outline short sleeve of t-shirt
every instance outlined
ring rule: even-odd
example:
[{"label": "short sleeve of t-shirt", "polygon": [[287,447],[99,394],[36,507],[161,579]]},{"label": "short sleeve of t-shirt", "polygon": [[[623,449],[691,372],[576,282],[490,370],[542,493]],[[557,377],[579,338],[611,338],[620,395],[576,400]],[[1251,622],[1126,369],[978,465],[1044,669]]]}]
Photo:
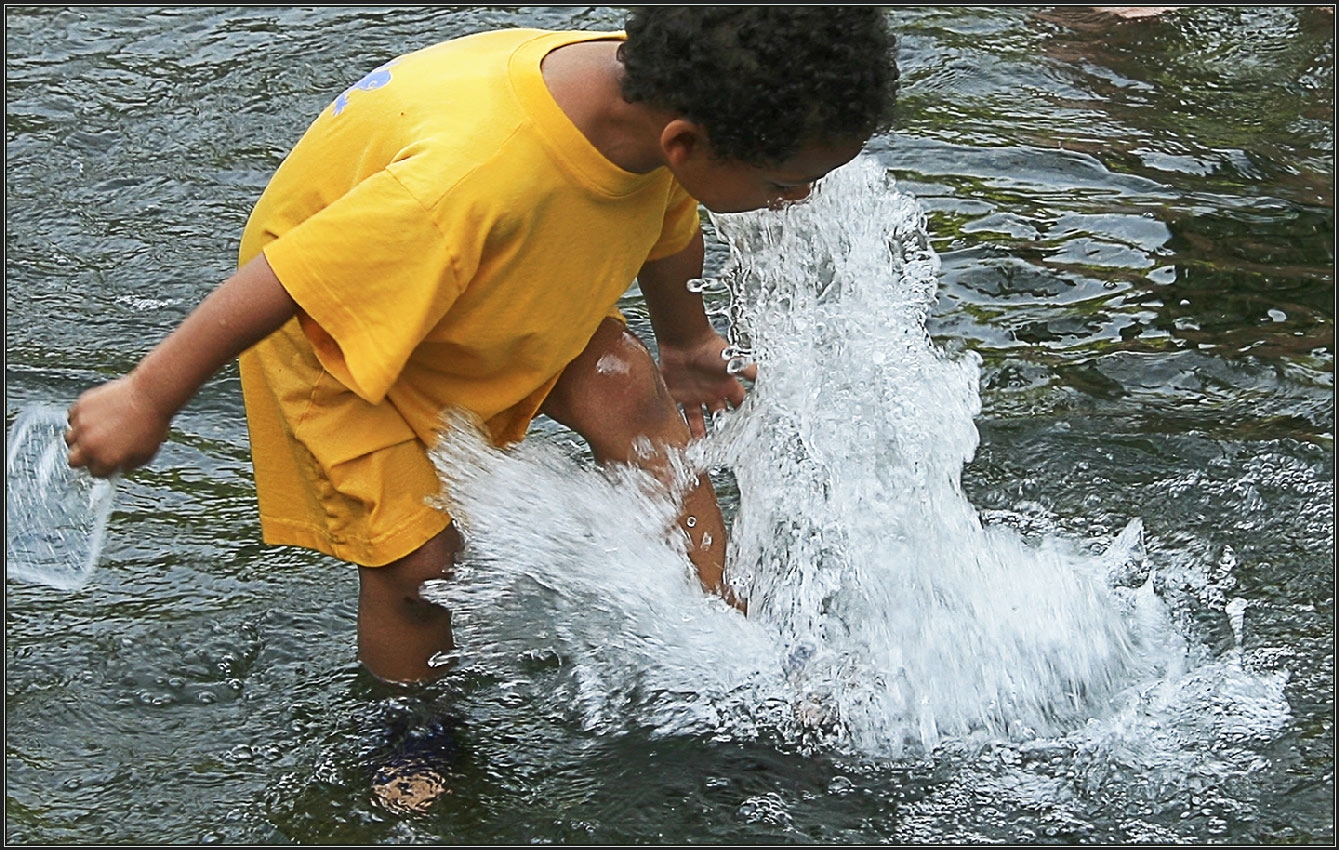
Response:
[{"label": "short sleeve of t-shirt", "polygon": [[374,404],[380,402],[402,371],[412,352],[450,307],[472,272],[462,268],[449,243],[419,201],[387,170],[364,179],[349,192],[269,244],[263,250],[273,271],[302,311],[299,320],[323,367],[360,397]]},{"label": "short sleeve of t-shirt", "polygon": [[700,218],[697,200],[688,194],[678,183],[674,181],[669,197],[660,237],[649,253],[647,259],[654,260],[672,255],[684,249],[700,229]]}]

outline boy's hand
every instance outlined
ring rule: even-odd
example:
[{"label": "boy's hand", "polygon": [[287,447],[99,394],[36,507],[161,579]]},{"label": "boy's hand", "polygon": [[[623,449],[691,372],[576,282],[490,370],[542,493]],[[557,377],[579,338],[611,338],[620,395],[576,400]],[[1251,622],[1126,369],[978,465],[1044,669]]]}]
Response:
[{"label": "boy's hand", "polygon": [[637,278],[649,309],[651,322],[659,345],[661,372],[671,396],[682,407],[685,419],[694,438],[706,435],[705,415],[741,405],[745,397],[745,388],[737,376],[756,381],[756,364],[750,364],[732,374],[723,355],[727,344],[707,318],[700,292],[688,289],[688,280],[701,277],[703,271],[704,243],[700,229],[681,252],[643,264]]},{"label": "boy's hand", "polygon": [[[739,379],[727,371],[727,360],[721,356],[727,345],[724,339],[714,332],[707,337],[692,345],[683,346],[661,343],[660,350],[661,370],[668,389],[675,401],[682,406],[685,418],[694,437],[706,436],[705,410],[709,414],[726,409],[727,405],[737,407],[743,403],[745,396],[744,386]],[[751,381],[756,379],[756,364],[751,364],[738,373]]]},{"label": "boy's hand", "polygon": [[140,466],[152,459],[166,438],[171,416],[163,413],[150,397],[136,387],[134,373],[87,391],[81,395],[71,407],[68,414],[69,428],[64,436],[69,447],[68,461],[71,467],[86,467],[95,477],[104,477]]},{"label": "boy's hand", "polygon": [[202,384],[224,364],[292,319],[299,309],[267,263],[264,254],[258,254],[208,296],[174,332],[148,354],[129,375],[83,393],[69,410],[66,441],[70,448],[68,462],[73,467],[86,467],[94,476],[103,477],[148,463],[165,439],[171,419],[199,389]]}]

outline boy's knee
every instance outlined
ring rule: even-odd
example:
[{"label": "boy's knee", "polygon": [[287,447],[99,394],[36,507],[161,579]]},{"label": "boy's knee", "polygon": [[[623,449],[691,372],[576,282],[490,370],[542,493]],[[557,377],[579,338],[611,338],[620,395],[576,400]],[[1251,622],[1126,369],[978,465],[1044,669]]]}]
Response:
[{"label": "boy's knee", "polygon": [[420,590],[425,582],[449,577],[461,544],[460,537],[454,526],[450,526],[410,555],[381,567],[360,567],[360,596],[366,602],[388,604],[406,604],[412,607],[433,604],[421,599]]},{"label": "boy's knee", "polygon": [[450,527],[409,556],[381,567],[361,567],[358,618],[359,658],[374,676],[389,682],[407,683],[437,678],[443,671],[433,661],[439,654],[452,649],[451,616],[448,610],[424,599],[420,591],[424,582],[449,576],[461,541],[454,527]]},{"label": "boy's knee", "polygon": [[617,376],[602,376],[591,384],[591,394],[586,401],[588,416],[574,428],[586,438],[598,456],[608,460],[627,460],[631,458],[634,444],[641,438],[648,438],[655,442],[683,443],[687,432],[675,405],[665,388],[657,368],[648,353],[643,364]]},{"label": "boy's knee", "polygon": [[597,367],[596,375],[587,384],[590,394],[587,403],[597,421],[596,427],[606,429],[610,436],[631,438],[651,430],[658,430],[676,409],[651,354],[640,342],[633,339],[621,353],[606,355],[609,359],[601,361],[605,371]]},{"label": "boy's knee", "polygon": [[680,442],[686,438],[687,431],[649,350],[635,335],[624,329],[619,335],[590,350],[569,367],[558,388],[561,392],[545,409],[546,413],[576,431],[590,443],[597,456],[603,460],[625,460],[630,458],[633,444],[640,436],[661,442]]}]

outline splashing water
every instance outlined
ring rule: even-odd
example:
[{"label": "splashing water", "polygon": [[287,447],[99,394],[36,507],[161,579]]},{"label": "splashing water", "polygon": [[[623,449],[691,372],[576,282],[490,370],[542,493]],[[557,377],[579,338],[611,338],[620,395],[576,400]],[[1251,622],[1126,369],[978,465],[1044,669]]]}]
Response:
[{"label": "splashing water", "polygon": [[884,186],[882,171],[870,161],[834,173],[815,200],[767,217],[721,216],[715,222],[731,244],[730,284],[736,333],[765,373],[745,411],[722,433],[715,460],[734,469],[742,496],[730,562],[750,604],[804,657],[791,676],[860,748],[898,751],[905,742],[931,750],[944,735],[1004,735],[1048,731],[1084,715],[1130,671],[1133,638],[1102,585],[1102,570],[1055,542],[1033,549],[1004,531],[985,529],[959,487],[961,470],[977,446],[978,358],[972,354],[951,358],[931,344],[924,323],[934,297],[938,266],[915,201]]},{"label": "splashing water", "polygon": [[[869,756],[909,756],[960,745],[1042,746],[1057,741],[1095,776],[1121,757],[1191,772],[1185,739],[1223,734],[1221,727],[1193,720],[1206,705],[1227,722],[1265,736],[1286,718],[1281,679],[1256,679],[1228,657],[1194,670],[1144,563],[1138,519],[1099,557],[1057,538],[1029,544],[1010,528],[985,527],[960,488],[961,471],[977,447],[979,357],[947,354],[932,343],[925,327],[939,266],[915,200],[895,190],[881,165],[863,157],[828,176],[807,202],[783,210],[713,217],[732,254],[723,278],[732,298],[732,360],[756,360],[760,376],[745,405],[679,460],[681,481],[707,468],[729,467],[740,485],[740,503],[729,541],[727,576],[750,604],[748,618],[701,592],[688,564],[673,500],[641,472],[585,466],[552,444],[532,442],[508,451],[493,449],[461,415],[450,419],[433,457],[448,487],[441,500],[466,532],[467,557],[454,580],[429,586],[426,594],[455,611],[459,661],[522,689],[539,677],[550,704],[565,705],[590,729],[612,732],[635,728],[732,738],[768,732],[799,743]],[[1241,602],[1225,609],[1239,622]]]},{"label": "splashing water", "polygon": [[452,483],[442,502],[466,533],[467,555],[451,581],[429,583],[424,595],[451,608],[460,661],[509,680],[505,687],[525,687],[536,673],[557,667],[556,681],[545,681],[545,696],[555,704],[568,705],[588,729],[612,730],[647,724],[664,733],[757,729],[755,708],[779,691],[782,681],[773,637],[762,623],[742,617],[720,599],[704,594],[689,565],[683,534],[667,534],[678,516],[673,498],[652,477],[632,467],[580,468],[556,446],[535,441],[502,452],[484,441],[475,422],[454,413],[433,456],[444,479]]}]

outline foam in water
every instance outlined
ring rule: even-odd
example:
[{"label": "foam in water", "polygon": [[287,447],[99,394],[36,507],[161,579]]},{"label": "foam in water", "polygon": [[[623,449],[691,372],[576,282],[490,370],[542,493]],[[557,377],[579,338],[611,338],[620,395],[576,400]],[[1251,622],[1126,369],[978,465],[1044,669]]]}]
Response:
[{"label": "foam in water", "polygon": [[546,695],[593,729],[612,732],[633,728],[724,737],[777,733],[802,744],[873,756],[908,756],[966,744],[1063,742],[1067,753],[1139,752],[1146,763],[1175,763],[1185,739],[1148,734],[1149,724],[1170,724],[1193,736],[1220,733],[1191,723],[1199,706],[1231,703],[1264,735],[1287,715],[1279,681],[1252,678],[1231,661],[1193,669],[1144,563],[1137,520],[1099,557],[1057,537],[1030,544],[1009,528],[985,526],[960,489],[960,471],[976,450],[979,360],[974,354],[950,355],[932,343],[925,328],[939,273],[920,210],[872,159],[858,159],[825,179],[808,202],[781,210],[712,218],[732,253],[722,279],[731,293],[733,359],[757,361],[760,375],[745,404],[682,459],[684,477],[706,468],[729,467],[742,494],[729,541],[727,575],[750,604],[747,618],[700,591],[686,559],[672,500],[647,477],[627,468],[595,469],[542,441],[496,450],[461,416],[451,421],[433,457],[449,486],[442,500],[466,531],[467,559],[456,578],[427,592],[456,612],[459,660],[519,684],[542,676]]}]

